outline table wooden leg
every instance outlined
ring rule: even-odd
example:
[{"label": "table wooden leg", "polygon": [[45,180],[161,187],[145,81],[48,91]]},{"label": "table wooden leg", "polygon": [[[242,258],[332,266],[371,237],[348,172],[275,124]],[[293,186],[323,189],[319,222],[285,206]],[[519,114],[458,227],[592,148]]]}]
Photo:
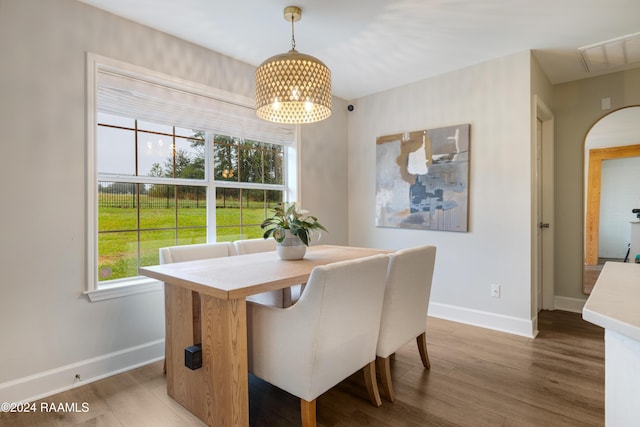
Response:
[{"label": "table wooden leg", "polygon": [[201,307],[203,374],[206,385],[208,409],[205,417],[200,417],[211,426],[238,426],[247,427],[249,423],[248,385],[247,336],[246,303],[245,298],[234,300],[224,300],[201,294]]},{"label": "table wooden leg", "polygon": [[202,411],[198,408],[203,405],[199,398],[203,385],[203,375],[184,367],[184,348],[199,343],[200,329],[198,307],[194,305],[195,299],[192,291],[165,283],[165,306],[166,340],[165,344],[166,352],[165,358],[166,366],[167,394],[195,414]]},{"label": "table wooden leg", "polygon": [[[249,426],[246,303],[245,299],[233,300],[224,300],[200,294],[199,303],[190,290],[165,284],[167,391],[170,396],[195,415],[211,426],[238,426],[245,427]],[[184,366],[184,347],[200,343],[202,347],[202,369],[192,370]]]}]

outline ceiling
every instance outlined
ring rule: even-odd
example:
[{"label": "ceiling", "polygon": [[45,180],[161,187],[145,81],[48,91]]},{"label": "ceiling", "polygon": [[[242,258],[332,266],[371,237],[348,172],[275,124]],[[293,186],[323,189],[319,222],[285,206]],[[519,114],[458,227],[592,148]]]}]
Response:
[{"label": "ceiling", "polygon": [[88,0],[80,0],[86,3],[256,66],[268,57],[288,51],[291,46],[291,27],[283,17],[283,8],[292,4],[302,8],[302,20],[294,24],[297,51],[318,57],[332,70],[333,95],[350,100],[497,58],[531,49],[552,84],[560,83],[640,66],[640,62],[616,68],[588,73],[585,68],[577,48],[640,32],[640,0],[297,0]]}]

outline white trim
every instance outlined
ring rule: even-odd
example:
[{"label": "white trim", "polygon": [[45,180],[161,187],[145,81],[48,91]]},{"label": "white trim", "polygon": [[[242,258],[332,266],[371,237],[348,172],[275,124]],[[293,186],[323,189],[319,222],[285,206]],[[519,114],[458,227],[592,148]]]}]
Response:
[{"label": "white trim", "polygon": [[86,280],[88,291],[95,291],[98,287],[98,250],[97,245],[98,215],[97,198],[98,191],[96,151],[97,112],[96,97],[97,87],[96,78],[98,65],[97,60],[97,56],[87,52],[86,95],[87,104],[86,107],[86,171],[87,175],[86,190],[87,203],[86,216],[87,273]]},{"label": "white trim", "polygon": [[289,147],[286,152],[285,172],[285,182],[286,188],[284,201],[292,201],[297,200],[299,206],[305,206],[302,200],[301,191],[301,175],[299,172],[299,165],[302,165],[301,140],[301,126],[297,124],[295,131],[295,142],[293,147]]},{"label": "white trim", "polygon": [[429,316],[485,328],[505,332],[530,338],[534,338],[537,333],[537,327],[535,319],[524,319],[478,310],[438,303],[430,302],[428,312]]},{"label": "white trim", "polygon": [[[0,402],[30,402],[108,377],[164,359],[164,338],[104,355],[63,366],[0,384]],[[76,380],[76,375],[80,376],[80,380]]]},{"label": "white trim", "polygon": [[163,282],[153,279],[140,276],[126,279],[116,280],[111,283],[101,283],[98,289],[83,292],[88,296],[88,297],[91,302],[95,302],[115,298],[143,293],[163,290]]},{"label": "white trim", "polygon": [[572,298],[569,297],[555,296],[554,301],[555,309],[565,311],[577,313],[582,313],[584,306],[586,302],[586,299]]}]

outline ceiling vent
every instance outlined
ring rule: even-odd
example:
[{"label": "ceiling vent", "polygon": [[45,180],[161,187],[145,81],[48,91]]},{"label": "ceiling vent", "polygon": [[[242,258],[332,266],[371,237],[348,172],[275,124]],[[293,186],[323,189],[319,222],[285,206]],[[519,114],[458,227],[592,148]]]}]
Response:
[{"label": "ceiling vent", "polygon": [[578,49],[583,60],[587,72],[594,72],[612,69],[636,63],[640,63],[640,33],[636,33],[618,38],[587,46]]}]

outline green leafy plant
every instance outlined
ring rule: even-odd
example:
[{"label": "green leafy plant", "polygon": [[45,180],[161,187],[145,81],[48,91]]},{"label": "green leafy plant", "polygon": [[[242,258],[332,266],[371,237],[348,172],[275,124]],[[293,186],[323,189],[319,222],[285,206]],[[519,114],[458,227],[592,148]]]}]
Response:
[{"label": "green leafy plant", "polygon": [[309,239],[312,234],[316,233],[321,234],[322,231],[328,231],[318,221],[316,217],[308,215],[308,211],[297,208],[296,203],[279,203],[274,210],[274,215],[264,220],[260,227],[265,230],[263,237],[266,239],[272,236],[279,244],[284,240],[287,230],[297,237],[307,246],[309,245]]}]

